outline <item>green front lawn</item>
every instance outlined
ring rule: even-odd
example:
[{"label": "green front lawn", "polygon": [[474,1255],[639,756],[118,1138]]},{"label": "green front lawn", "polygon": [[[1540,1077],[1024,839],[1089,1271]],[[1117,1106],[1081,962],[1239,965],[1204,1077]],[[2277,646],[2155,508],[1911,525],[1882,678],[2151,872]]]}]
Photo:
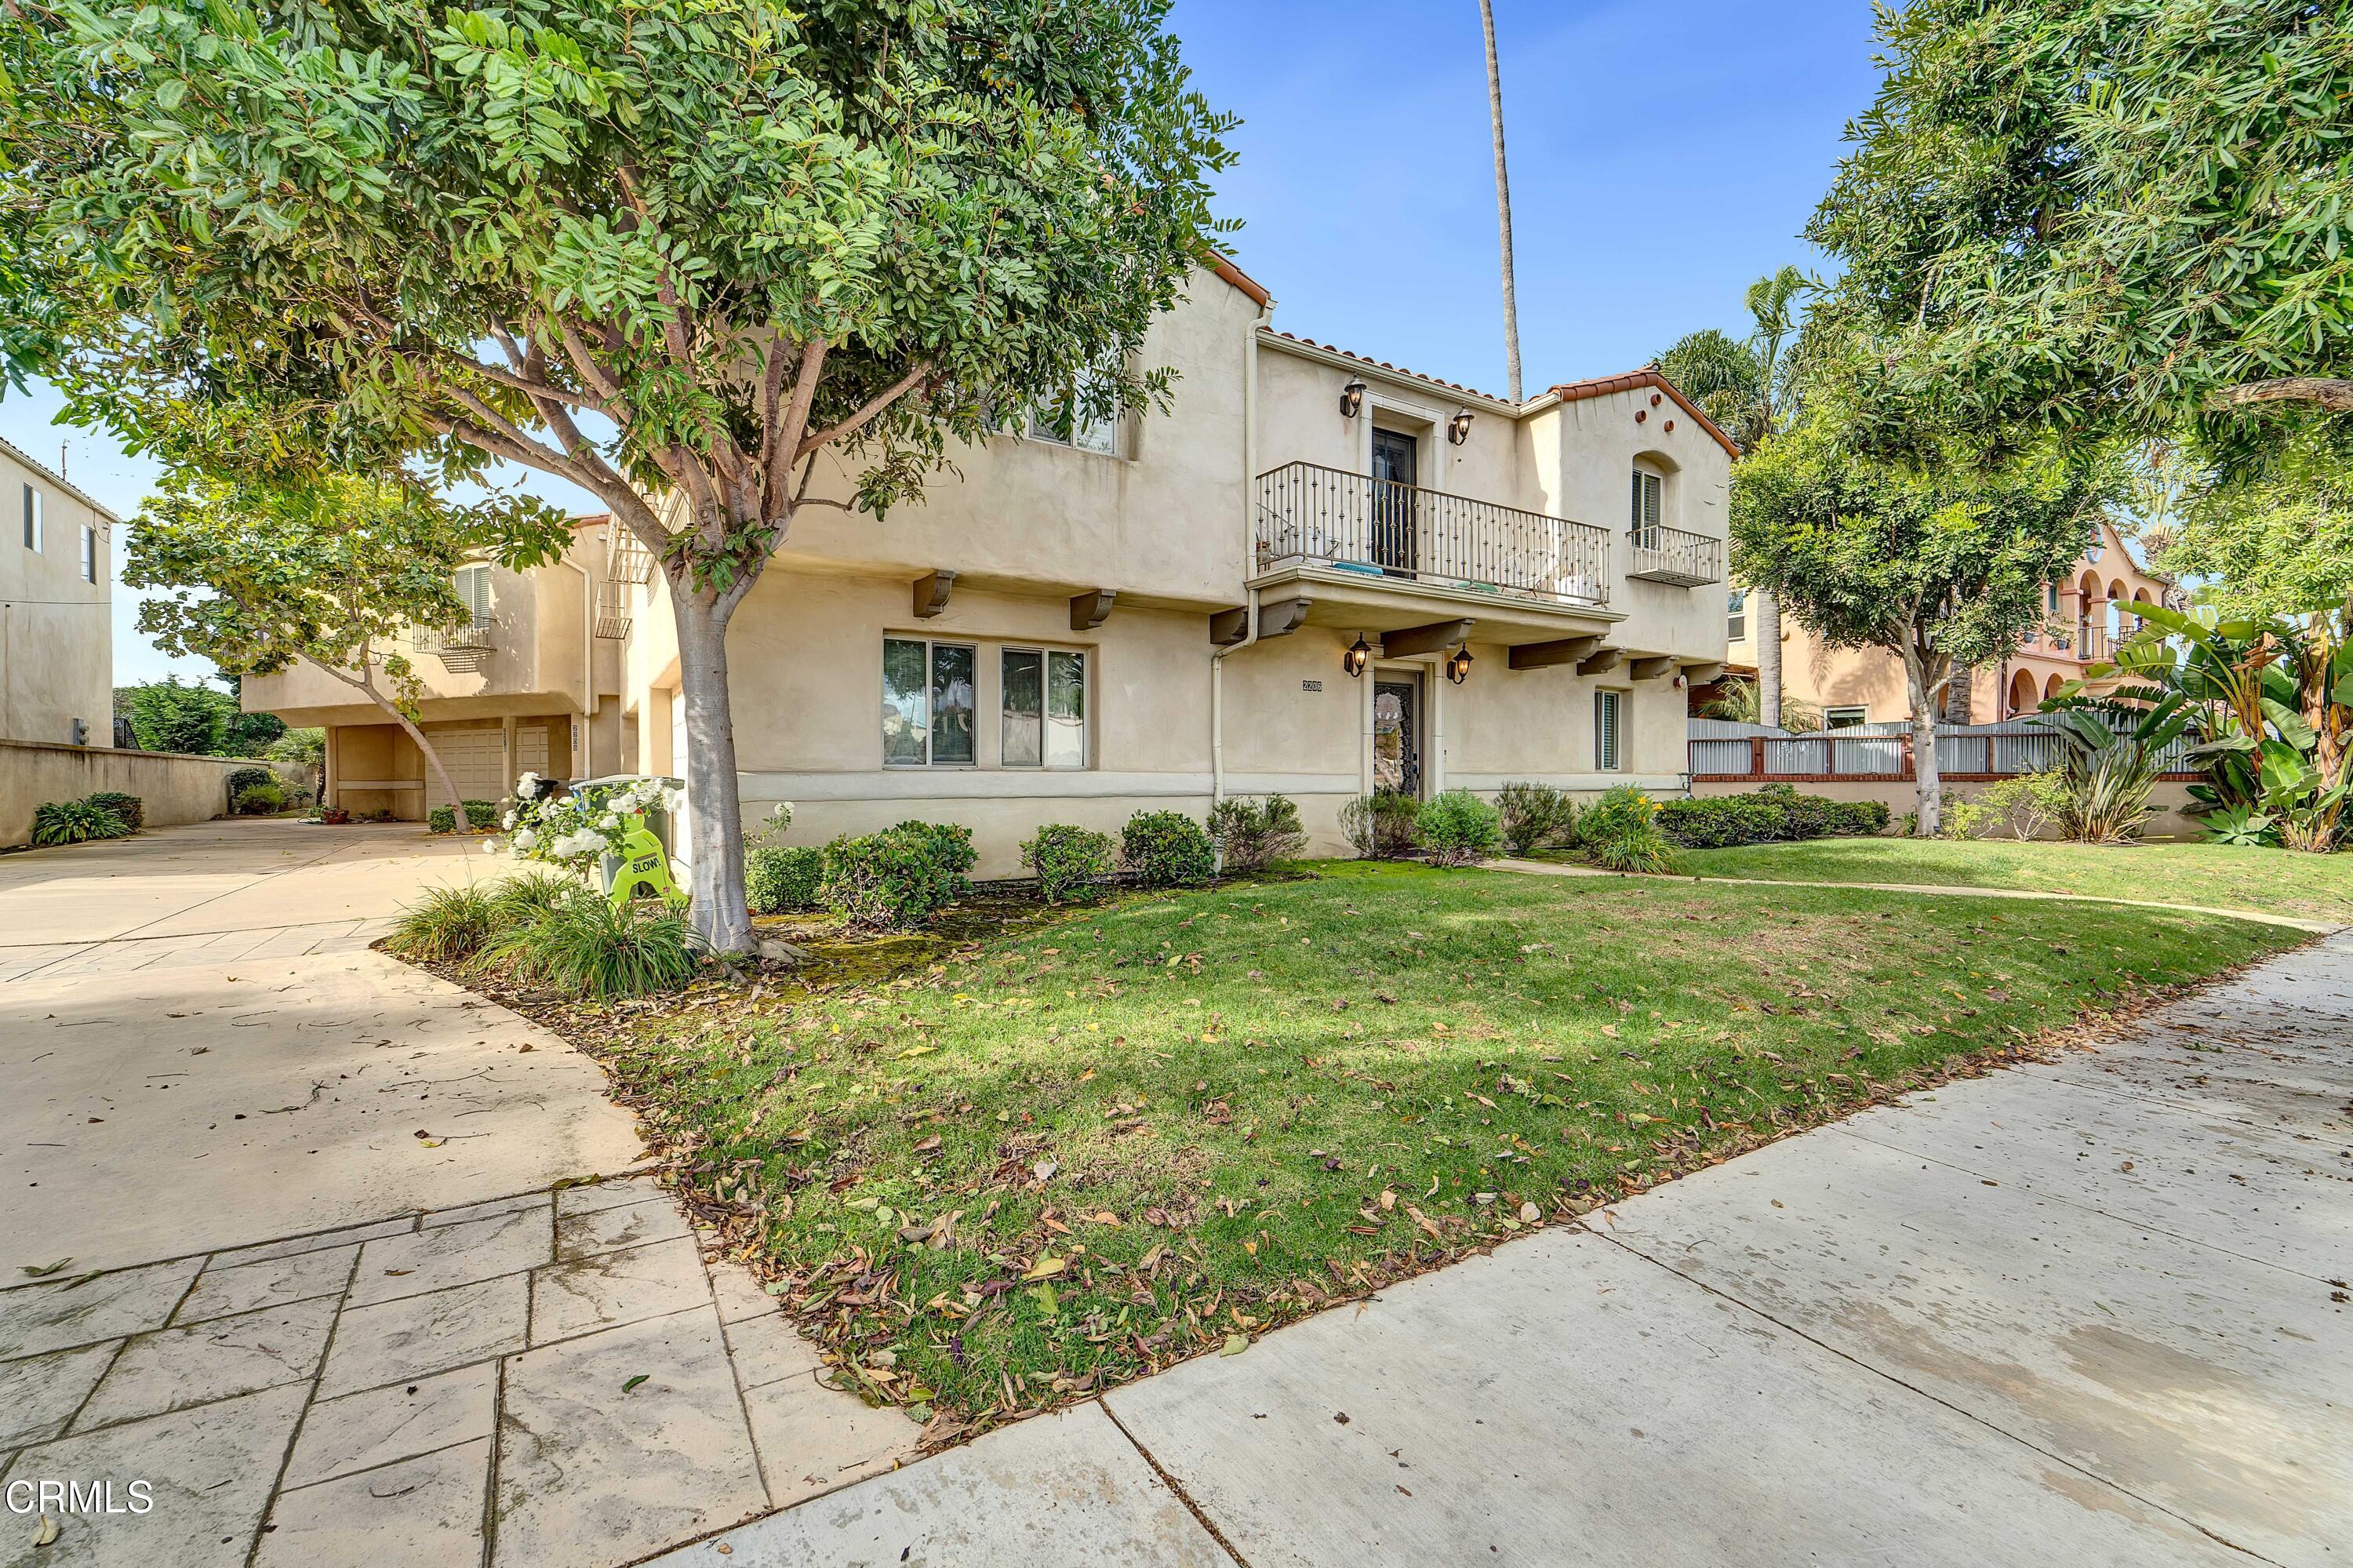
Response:
[{"label": "green front lawn", "polygon": [[1696,875],[1797,881],[1869,882],[2035,890],[2258,912],[2315,919],[2353,922],[2353,854],[2320,855],[2197,842],[2114,846],[2002,840],[1935,841],[1878,838],[1826,840],[1686,852],[1680,869]]},{"label": "green front lawn", "polygon": [[957,1422],[994,1420],[1247,1339],[1303,1312],[1951,1070],[1964,1068],[2159,986],[2200,978],[2292,944],[2295,932],[2187,912],[1990,904],[1854,892],[1554,877],[1344,863],[1308,876],[1165,895],[1133,894],[1078,913],[979,908],[942,937],[833,949],[786,989],[705,984],[681,999],[570,1020],[685,1168],[701,1202],[869,1393]]}]

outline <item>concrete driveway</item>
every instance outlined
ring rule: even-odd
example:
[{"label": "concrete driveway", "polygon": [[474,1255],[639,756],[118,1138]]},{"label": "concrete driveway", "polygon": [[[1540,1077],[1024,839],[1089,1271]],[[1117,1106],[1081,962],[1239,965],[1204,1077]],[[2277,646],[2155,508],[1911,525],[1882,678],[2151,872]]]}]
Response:
[{"label": "concrete driveway", "polygon": [[593,1062],[504,1009],[367,949],[400,906],[424,889],[502,870],[472,845],[396,827],[328,829],[271,820],[168,828],[117,842],[0,856],[0,1563],[232,1565],[374,1563],[617,1565],[887,1467],[907,1451],[913,1426],[818,1383],[817,1358],[741,1268],[708,1255],[674,1201],[631,1169],[643,1147]]},{"label": "concrete driveway", "polygon": [[1033,1420],[661,1559],[665,1564],[1187,1565],[1656,1564],[2010,1564],[2343,1563],[2353,1535],[2353,940],[2340,936],[2270,963],[2068,1061],[1952,1085],[1760,1151],[1269,1337],[1237,1356],[1203,1358],[1063,1414]]}]

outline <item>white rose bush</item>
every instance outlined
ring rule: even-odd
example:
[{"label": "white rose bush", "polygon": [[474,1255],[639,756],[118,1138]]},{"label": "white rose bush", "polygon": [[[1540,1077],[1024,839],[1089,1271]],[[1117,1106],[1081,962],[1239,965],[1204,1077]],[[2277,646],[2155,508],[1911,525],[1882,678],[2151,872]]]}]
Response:
[{"label": "white rose bush", "polygon": [[685,807],[685,790],[656,778],[644,779],[584,798],[576,794],[556,797],[539,789],[537,776],[526,773],[518,781],[515,799],[502,820],[507,838],[486,845],[489,853],[507,852],[519,858],[585,871],[596,867],[605,854],[619,855],[635,816],[658,810],[674,814]]}]

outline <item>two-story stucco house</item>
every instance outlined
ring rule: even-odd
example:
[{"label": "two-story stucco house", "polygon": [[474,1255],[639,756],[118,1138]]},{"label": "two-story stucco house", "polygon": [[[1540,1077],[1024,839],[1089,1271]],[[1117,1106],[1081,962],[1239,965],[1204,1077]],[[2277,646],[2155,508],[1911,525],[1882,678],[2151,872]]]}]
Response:
[{"label": "two-story stucco house", "polygon": [[111,532],[117,520],[102,505],[14,445],[0,440],[0,739],[63,745],[107,747],[112,745]]},{"label": "two-story stucco house", "polygon": [[[1625,781],[1670,791],[1683,786],[1685,685],[1721,669],[1728,442],[1653,370],[1560,386],[1517,404],[1275,331],[1266,291],[1221,262],[1152,329],[1145,355],[1180,374],[1171,410],[1054,440],[1036,431],[994,437],[884,518],[810,508],[732,621],[728,655],[746,820],[793,801],[793,842],[816,842],[916,816],[970,824],[987,875],[1017,869],[1019,842],[1050,821],[1113,830],[1143,807],[1204,812],[1215,798],[1281,791],[1297,800],[1320,852],[1341,850],[1341,807],[1379,785],[1426,794],[1531,778],[1585,791]],[[522,772],[683,774],[677,651],[665,587],[643,552],[601,518],[584,518],[568,561],[522,577],[482,567],[461,588],[480,608],[472,631],[419,643],[427,726],[467,790],[495,798]],[[248,703],[329,730],[330,791],[347,807],[420,816],[434,788],[405,738],[324,681],[292,673],[245,683]]]},{"label": "two-story stucco house", "polygon": [[[1940,712],[1947,723],[1988,723],[2037,711],[2042,701],[2084,677],[2085,666],[2110,660],[2118,642],[2138,628],[2136,603],[2179,604],[2181,598],[2171,580],[2139,565],[2112,524],[2103,519],[2094,542],[2063,578],[2043,586],[2045,620],[2009,660],[1956,673]],[[1820,708],[1827,727],[1905,721],[1911,712],[1900,660],[1890,652],[1831,648],[1786,611],[1780,618],[1784,694]],[[1752,594],[1736,586],[1728,593],[1727,671],[1752,679],[1757,671],[1758,623]]]}]

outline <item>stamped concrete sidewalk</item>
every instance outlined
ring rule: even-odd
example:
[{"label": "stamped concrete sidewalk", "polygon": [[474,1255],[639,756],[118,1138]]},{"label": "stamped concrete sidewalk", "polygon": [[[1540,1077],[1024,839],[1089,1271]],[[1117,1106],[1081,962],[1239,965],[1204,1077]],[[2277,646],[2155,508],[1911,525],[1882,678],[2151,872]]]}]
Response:
[{"label": "stamped concrete sidewalk", "polygon": [[[909,1450],[913,1425],[820,1384],[816,1357],[742,1269],[707,1257],[676,1202],[630,1169],[642,1156],[630,1117],[607,1102],[595,1064],[508,1011],[367,949],[397,907],[425,887],[496,872],[473,847],[402,830],[234,822],[163,830],[117,843],[0,857],[0,1168],[9,1181],[0,1250],[0,1563],[229,1565],[383,1563],[617,1565],[891,1466]],[[148,1481],[154,1506],[141,1515],[49,1507],[58,1538],[36,1548],[38,1494],[17,1484]]]},{"label": "stamped concrete sidewalk", "polygon": [[848,1564],[1027,1568],[1060,1564],[1278,1565],[1886,1563],[1966,1565],[2344,1563],[2353,1531],[2353,938],[2340,936],[2280,958],[2067,1060],[1956,1084],[1781,1143],[1281,1332],[1232,1357],[1210,1357],[664,1556],[666,1568]]}]

